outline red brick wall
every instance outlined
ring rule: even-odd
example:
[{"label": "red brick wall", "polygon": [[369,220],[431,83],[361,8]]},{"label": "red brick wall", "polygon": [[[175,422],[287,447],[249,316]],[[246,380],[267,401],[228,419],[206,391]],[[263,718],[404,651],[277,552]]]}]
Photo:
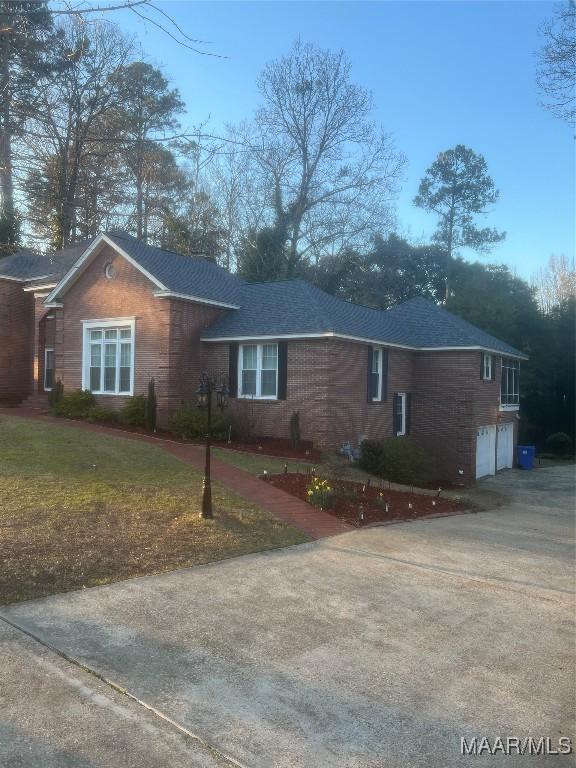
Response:
[{"label": "red brick wall", "polygon": [[[287,365],[287,399],[279,401],[232,399],[231,407],[248,413],[254,422],[257,435],[289,438],[289,420],[294,411],[299,410],[302,440],[313,440],[316,445],[330,445],[330,412],[329,390],[330,342],[327,340],[289,341]],[[229,345],[225,343],[204,344],[202,357],[204,367],[213,374],[229,374]]]},{"label": "red brick wall", "polygon": [[[152,294],[156,288],[144,275],[107,246],[87,268],[64,296],[62,309],[56,309],[56,378],[61,378],[66,392],[82,387],[82,321],[135,317],[135,373],[134,394],[146,394],[150,378],[155,379],[158,402],[158,421],[162,426],[180,403],[195,392],[200,374],[199,349],[201,332],[221,314],[224,310],[183,301],[156,297]],[[102,406],[118,409],[126,402],[126,396],[100,395],[96,398]],[[105,266],[111,261],[114,267],[115,277],[108,280],[104,274]]]},{"label": "red brick wall", "polygon": [[[135,317],[135,371],[134,394],[146,394],[149,379],[155,377],[158,396],[159,414],[163,414],[169,395],[169,363],[170,301],[153,296],[154,285],[143,275],[125,260],[107,246],[85,270],[63,297],[63,308],[56,310],[56,345],[55,376],[63,381],[65,393],[82,387],[82,370],[83,320],[99,320]],[[124,396],[100,395],[97,399],[102,406],[110,408],[120,408],[126,400]],[[108,280],[104,273],[105,265],[110,262],[114,265],[115,277]]]},{"label": "red brick wall", "polygon": [[414,389],[412,401],[412,438],[428,452],[432,459],[436,474],[452,482],[470,482],[475,479],[476,463],[476,431],[478,427],[516,421],[515,413],[499,411],[501,359],[494,355],[496,366],[494,381],[485,381],[480,378],[480,351],[464,351],[459,352],[417,352],[414,357]]},{"label": "red brick wall", "polygon": [[33,370],[34,318],[34,300],[32,294],[24,292],[21,283],[0,278],[0,402],[20,402],[32,392]]},{"label": "red brick wall", "polygon": [[[289,438],[289,418],[296,409],[301,413],[302,437],[322,447],[336,447],[349,440],[356,444],[363,438],[383,439],[392,436],[392,405],[394,392],[412,393],[411,432],[407,438],[424,448],[432,459],[435,476],[454,483],[471,482],[475,475],[476,427],[516,420],[514,413],[501,413],[499,409],[500,359],[496,357],[496,380],[487,382],[480,379],[480,352],[414,352],[390,348],[388,362],[388,397],[381,403],[369,403],[367,399],[367,345],[335,339],[320,340],[296,340],[288,342],[288,384],[286,401],[232,401],[232,407],[248,409],[254,414],[258,435]],[[205,342],[203,356],[205,366],[214,373],[228,371],[228,344]]]}]

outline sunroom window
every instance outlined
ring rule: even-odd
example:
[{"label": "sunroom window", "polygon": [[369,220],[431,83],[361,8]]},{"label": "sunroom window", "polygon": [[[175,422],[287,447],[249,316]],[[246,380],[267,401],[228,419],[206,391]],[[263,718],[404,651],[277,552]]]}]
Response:
[{"label": "sunroom window", "polygon": [[519,379],[520,361],[509,358],[502,358],[501,389],[501,406],[506,407],[514,407],[519,406]]},{"label": "sunroom window", "polygon": [[239,351],[240,385],[239,397],[254,398],[275,399],[278,395],[278,344],[248,344],[240,346]]},{"label": "sunroom window", "polygon": [[133,386],[134,360],[134,324],[122,325],[100,324],[97,321],[84,325],[83,388],[88,389],[95,394],[132,394]]}]

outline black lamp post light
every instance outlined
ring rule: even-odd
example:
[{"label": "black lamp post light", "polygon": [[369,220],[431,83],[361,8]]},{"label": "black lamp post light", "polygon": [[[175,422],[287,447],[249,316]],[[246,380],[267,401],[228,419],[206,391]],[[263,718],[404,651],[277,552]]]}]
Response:
[{"label": "black lamp post light", "polygon": [[205,444],[205,466],[202,489],[202,504],[200,516],[205,519],[213,519],[211,488],[211,426],[212,404],[214,393],[216,397],[216,404],[218,408],[223,409],[227,407],[229,400],[229,388],[224,377],[217,378],[210,376],[205,370],[202,374],[197,392],[197,407],[207,409],[207,430]]}]

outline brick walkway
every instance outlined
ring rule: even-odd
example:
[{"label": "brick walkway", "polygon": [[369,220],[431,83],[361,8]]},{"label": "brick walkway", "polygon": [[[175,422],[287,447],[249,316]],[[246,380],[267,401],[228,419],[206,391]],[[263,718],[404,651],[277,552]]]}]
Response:
[{"label": "brick walkway", "polygon": [[[350,526],[329,515],[318,510],[291,495],[264,482],[252,474],[212,457],[211,466],[212,479],[221,483],[232,491],[291,525],[298,528],[315,540],[353,530]],[[0,408],[0,413],[8,415],[35,419],[46,422],[53,422],[63,426],[112,435],[154,444],[201,471],[204,467],[204,450],[202,446],[187,444],[147,435],[124,431],[115,428],[79,421],[70,421],[54,418],[32,408],[17,407],[19,408]]]}]

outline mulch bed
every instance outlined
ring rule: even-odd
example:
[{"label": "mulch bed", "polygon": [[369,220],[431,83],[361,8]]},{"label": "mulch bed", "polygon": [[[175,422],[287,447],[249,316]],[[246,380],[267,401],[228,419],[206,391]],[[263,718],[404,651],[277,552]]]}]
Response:
[{"label": "mulch bed", "polygon": [[[323,511],[355,527],[402,520],[409,520],[429,516],[440,516],[460,514],[470,509],[471,504],[452,499],[409,492],[398,491],[372,485],[365,485],[356,482],[339,480],[329,480],[334,493],[332,505]],[[261,479],[308,503],[307,491],[311,481],[311,474],[286,473],[284,474],[264,475]],[[360,506],[363,511],[363,519],[360,519]]]},{"label": "mulch bed", "polygon": [[[314,463],[320,463],[322,459],[322,451],[314,449],[312,441],[301,441],[299,449],[295,449],[291,446],[290,441],[286,439],[262,437],[243,442],[212,441],[212,446],[219,448],[224,448],[242,452],[247,452],[272,457],[297,460]],[[82,423],[90,423],[109,428],[116,429],[121,432],[140,434],[185,444],[204,445],[204,440],[187,440],[165,429],[159,428],[153,433],[149,432],[144,426],[129,425],[116,422],[89,422],[84,419],[68,419],[58,418],[63,421],[78,421]]]}]

